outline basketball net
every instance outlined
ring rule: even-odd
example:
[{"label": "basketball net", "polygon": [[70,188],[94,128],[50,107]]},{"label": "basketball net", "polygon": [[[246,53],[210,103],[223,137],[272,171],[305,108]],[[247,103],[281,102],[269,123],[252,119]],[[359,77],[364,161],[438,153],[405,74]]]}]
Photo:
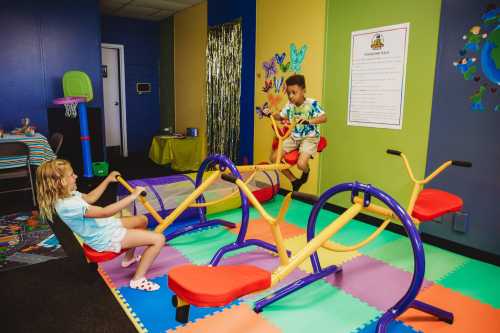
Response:
[{"label": "basketball net", "polygon": [[65,110],[65,116],[68,118],[76,118],[77,116],[77,110],[78,102],[69,102],[71,103],[66,103],[64,104]]}]

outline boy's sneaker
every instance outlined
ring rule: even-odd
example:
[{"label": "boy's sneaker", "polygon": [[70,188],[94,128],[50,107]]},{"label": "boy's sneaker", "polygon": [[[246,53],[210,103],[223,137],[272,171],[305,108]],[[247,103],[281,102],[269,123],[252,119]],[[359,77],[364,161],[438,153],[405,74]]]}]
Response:
[{"label": "boy's sneaker", "polygon": [[303,172],[301,177],[300,180],[301,180],[303,184],[307,182],[309,174],[309,172],[305,173],[306,172]]}]

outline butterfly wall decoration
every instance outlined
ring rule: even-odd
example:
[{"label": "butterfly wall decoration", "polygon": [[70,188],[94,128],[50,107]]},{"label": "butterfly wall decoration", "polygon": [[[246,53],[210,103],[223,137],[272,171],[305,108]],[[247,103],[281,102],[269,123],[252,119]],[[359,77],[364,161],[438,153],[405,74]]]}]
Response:
[{"label": "butterfly wall decoration", "polygon": [[280,89],[282,86],[284,81],[284,77],[279,78],[279,79],[275,77],[274,78],[274,83],[275,91],[278,95],[280,91]]},{"label": "butterfly wall decoration", "polygon": [[291,45],[290,43],[290,53],[291,67],[291,71],[296,72],[296,73],[301,71],[301,65],[304,59],[306,51],[307,51],[307,45],[303,45],[298,51],[296,46],[293,42]]},{"label": "butterfly wall decoration", "polygon": [[273,57],[272,59],[268,61],[264,61],[262,64],[263,69],[264,69],[266,74],[265,77],[267,80],[270,76],[271,77],[276,74],[277,70],[276,65],[276,59]]},{"label": "butterfly wall decoration", "polygon": [[257,106],[256,108],[256,112],[259,118],[260,119],[261,119],[265,116],[267,116],[264,112],[264,110],[268,108],[268,102],[266,102],[261,106],[263,107]]},{"label": "butterfly wall decoration", "polygon": [[279,95],[268,94],[267,96],[270,106],[271,104],[271,108],[279,109],[278,108],[280,101],[281,103],[282,95],[277,94]]},{"label": "butterfly wall decoration", "polygon": [[272,88],[273,84],[272,80],[265,80],[264,82],[264,86],[262,87],[262,91],[266,93]]}]

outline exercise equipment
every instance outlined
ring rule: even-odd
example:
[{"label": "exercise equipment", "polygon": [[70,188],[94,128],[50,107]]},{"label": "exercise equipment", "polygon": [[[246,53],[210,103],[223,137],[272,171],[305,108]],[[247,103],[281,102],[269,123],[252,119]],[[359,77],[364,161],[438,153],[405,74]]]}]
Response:
[{"label": "exercise equipment", "polygon": [[[387,150],[389,154],[398,155],[402,157],[414,186],[408,210],[404,209],[388,194],[373,186],[356,182],[337,185],[324,192],[319,199],[316,199],[307,224],[307,245],[291,258],[286,255],[279,225],[283,219],[292,196],[299,197],[304,195],[299,193],[287,194],[277,217],[273,218],[267,213],[241,179],[227,174],[222,175],[223,179],[235,183],[244,193],[269,224],[276,243],[280,259],[280,265],[273,273],[265,271],[255,266],[230,266],[222,267],[185,265],[176,267],[168,273],[168,284],[174,293],[172,303],[176,308],[176,320],[183,323],[189,321],[189,309],[191,304],[202,307],[223,306],[247,294],[262,291],[272,287],[282,280],[310,256],[313,273],[298,280],[259,300],[255,304],[254,311],[259,312],[266,307],[311,283],[330,274],[341,271],[341,267],[334,265],[322,268],[317,252],[320,247],[333,251],[353,251],[366,245],[377,237],[392,220],[399,220],[408,236],[413,251],[414,265],[413,277],[409,288],[400,300],[386,311],[377,324],[377,333],[386,332],[389,324],[409,308],[414,308],[432,315],[448,323],[453,323],[453,314],[449,312],[426,303],[416,300],[424,279],[425,269],[425,259],[423,245],[416,227],[419,221],[416,217],[412,217],[409,212],[419,216],[433,216],[460,209],[462,204],[457,205],[458,196],[443,191],[437,192],[442,204],[425,204],[429,194],[436,196],[435,192],[424,192],[422,187],[450,165],[470,167],[472,163],[461,161],[447,161],[424,180],[415,180],[406,156],[399,151]],[[363,211],[374,213],[384,218],[384,222],[366,239],[352,246],[334,245],[326,242],[350,221]],[[352,205],[317,235],[315,229],[317,217],[320,211],[333,196],[342,192],[350,192]],[[373,203],[372,198],[378,199],[385,207]],[[311,201],[311,196],[307,195],[307,199]]]}]

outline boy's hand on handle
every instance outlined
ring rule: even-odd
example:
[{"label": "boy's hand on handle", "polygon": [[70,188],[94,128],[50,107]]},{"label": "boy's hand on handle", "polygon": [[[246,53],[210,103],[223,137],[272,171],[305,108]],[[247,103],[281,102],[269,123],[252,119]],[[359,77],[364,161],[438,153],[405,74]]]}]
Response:
[{"label": "boy's hand on handle", "polygon": [[110,182],[117,182],[117,176],[121,176],[121,174],[117,171],[113,171],[107,176],[107,180]]},{"label": "boy's hand on handle", "polygon": [[299,117],[297,121],[297,124],[305,125],[309,124],[309,121],[306,119],[302,117]]}]

